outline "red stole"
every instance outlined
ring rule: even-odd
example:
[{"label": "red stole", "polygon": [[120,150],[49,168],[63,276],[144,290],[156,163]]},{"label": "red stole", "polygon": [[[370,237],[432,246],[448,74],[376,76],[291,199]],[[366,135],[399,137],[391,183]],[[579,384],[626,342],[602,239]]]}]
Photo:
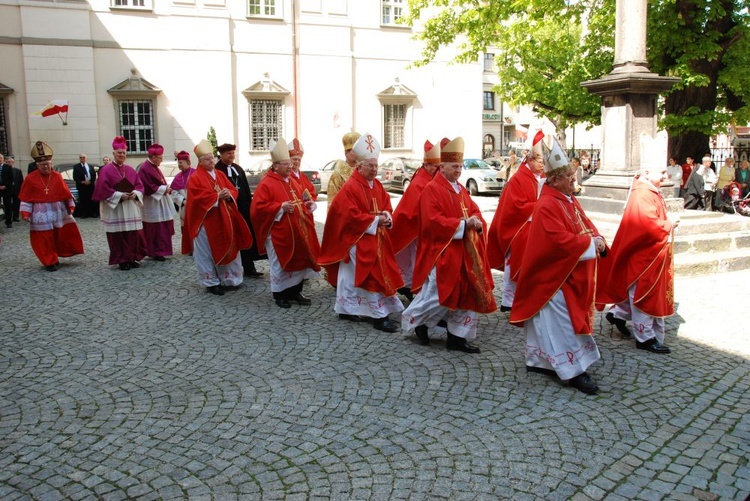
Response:
[{"label": "red stole", "polygon": [[391,297],[404,283],[395,259],[389,233],[385,227],[379,227],[375,235],[365,234],[366,230],[373,222],[377,214],[383,211],[392,212],[390,197],[378,180],[374,180],[372,189],[365,178],[355,169],[329,206],[324,232],[319,262],[328,272],[328,281],[336,287],[339,261],[348,262],[350,247],[357,245],[356,253],[355,286],[371,292],[378,292]]},{"label": "red stole", "polygon": [[21,186],[19,197],[21,201],[29,203],[45,203],[62,202],[72,200],[73,197],[67,185],[64,181],[61,174],[52,170],[49,176],[44,177],[38,169],[27,176]]},{"label": "red stole", "polygon": [[[312,214],[304,205],[302,188],[290,176],[289,183],[273,171],[269,171],[260,182],[254,193],[251,208],[251,218],[259,243],[258,248],[261,253],[265,255],[265,243],[270,232],[275,252],[284,271],[298,271],[309,268],[320,270],[317,261],[320,250]],[[295,211],[290,214],[284,213],[279,221],[274,221],[282,205],[286,201],[293,202]]]},{"label": "red stole", "polygon": [[531,216],[538,198],[538,190],[539,182],[532,172],[524,162],[503,190],[487,238],[488,257],[491,267],[500,270],[504,270],[506,254],[510,251],[511,280],[517,281],[523,256],[528,238],[530,224],[528,220]]},{"label": "red stole", "polygon": [[640,310],[654,317],[666,317],[674,314],[674,284],[673,251],[671,240],[673,224],[667,217],[667,208],[660,191],[648,182],[636,179],[625,208],[622,220],[613,242],[611,256],[599,270],[599,282],[601,290],[597,291],[597,308],[603,308],[605,304],[622,302],[628,299],[628,289],[636,283],[634,303]]},{"label": "red stole", "polygon": [[434,178],[425,168],[421,167],[414,173],[408,188],[399,202],[393,214],[393,227],[391,231],[391,241],[395,252],[398,253],[410,244],[417,237],[419,230],[419,202],[422,191],[427,184]]},{"label": "red stole", "polygon": [[[216,265],[227,265],[235,259],[239,250],[250,248],[253,242],[248,226],[240,214],[235,203],[231,201],[219,200],[218,193],[221,189],[228,188],[233,197],[237,197],[238,191],[223,173],[214,169],[216,176],[215,181],[204,167],[200,167],[190,176],[187,186],[187,196],[185,216],[182,238],[182,253],[187,254],[193,251],[193,241],[199,233],[201,226],[205,228],[211,249],[213,258]],[[218,200],[218,206],[214,206]]]},{"label": "red stole", "polygon": [[300,194],[307,190],[312,200],[315,201],[317,200],[317,194],[315,189],[312,183],[308,177],[303,172],[299,171],[299,177],[297,177],[293,171],[290,174],[290,179],[295,183],[299,185],[300,189]]},{"label": "red stole", "polygon": [[442,174],[436,174],[434,178],[423,190],[420,197],[419,236],[416,258],[412,282],[412,291],[419,291],[432,268],[436,267],[437,284],[440,304],[450,309],[466,309],[481,313],[489,313],[497,309],[493,293],[494,284],[486,254],[484,236],[474,230],[465,229],[464,238],[459,240],[453,238],[462,221],[471,216],[477,216],[482,220],[484,232],[487,226],[478,207],[464,187],[459,185],[459,194]]},{"label": "red stole", "polygon": [[519,326],[539,312],[552,298],[559,289],[563,291],[574,332],[578,334],[591,334],[593,330],[595,276],[598,259],[579,260],[590,246],[593,237],[600,234],[586,215],[575,197],[571,197],[572,202],[560,192],[545,185],[533,213],[528,242],[520,269],[519,279],[510,319],[511,323]]}]

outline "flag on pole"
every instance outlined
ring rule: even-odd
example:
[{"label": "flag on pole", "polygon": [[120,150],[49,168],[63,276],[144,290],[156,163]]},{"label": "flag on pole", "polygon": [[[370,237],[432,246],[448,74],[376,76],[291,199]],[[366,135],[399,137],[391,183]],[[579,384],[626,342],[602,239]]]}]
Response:
[{"label": "flag on pole", "polygon": [[63,125],[67,125],[68,104],[68,100],[51,100],[45,107],[31,114],[32,117],[46,117],[58,115],[62,121]]}]

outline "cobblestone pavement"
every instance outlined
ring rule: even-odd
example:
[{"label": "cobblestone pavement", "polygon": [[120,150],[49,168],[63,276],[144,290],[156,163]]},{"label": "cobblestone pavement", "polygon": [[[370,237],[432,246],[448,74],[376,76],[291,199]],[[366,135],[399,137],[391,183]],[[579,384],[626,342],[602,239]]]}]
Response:
[{"label": "cobblestone pavement", "polygon": [[66,259],[57,273],[44,272],[29,248],[27,224],[17,224],[1,236],[0,267],[7,311],[0,328],[0,499],[341,499],[744,499],[750,492],[750,346],[744,320],[750,271],[717,276],[677,279],[678,315],[669,320],[668,342],[674,353],[664,357],[637,350],[597,315],[596,332],[603,358],[590,370],[603,392],[589,397],[539,374],[525,372],[522,334],[499,312],[481,318],[478,343],[484,351],[474,356],[447,351],[440,340],[425,348],[403,333],[385,334],[367,325],[339,321],[333,313],[334,290],[321,281],[313,281],[305,288],[313,306],[278,309],[272,301],[264,262],[265,280],[250,280],[239,290],[217,298],[199,288],[192,259],[179,255],[163,263],[146,260],[140,269],[124,272],[108,267],[106,241],[98,220],[80,221],[87,255]]}]

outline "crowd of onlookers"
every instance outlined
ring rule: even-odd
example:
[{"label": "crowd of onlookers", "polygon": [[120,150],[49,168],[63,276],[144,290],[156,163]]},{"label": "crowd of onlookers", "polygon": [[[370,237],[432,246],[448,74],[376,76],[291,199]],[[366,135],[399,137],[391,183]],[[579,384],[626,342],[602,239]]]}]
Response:
[{"label": "crowd of onlookers", "polygon": [[679,165],[674,157],[669,157],[668,174],[674,185],[674,196],[683,198],[686,209],[694,210],[719,211],[735,214],[750,215],[750,200],[748,196],[750,184],[750,161],[742,160],[738,169],[734,157],[728,157],[719,169],[708,153],[702,158],[700,163],[696,164],[693,157],[687,156],[685,164]]}]

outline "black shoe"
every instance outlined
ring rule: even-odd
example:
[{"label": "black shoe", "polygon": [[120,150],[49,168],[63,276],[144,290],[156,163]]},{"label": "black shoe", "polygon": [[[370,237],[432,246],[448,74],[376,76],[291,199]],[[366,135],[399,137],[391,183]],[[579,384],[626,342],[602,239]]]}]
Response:
[{"label": "black shoe", "polygon": [[166,258],[163,256],[155,256],[151,258],[155,261],[162,262],[166,261]]},{"label": "black shoe", "polygon": [[362,317],[357,315],[343,314],[339,314],[339,319],[342,320],[347,320],[353,322],[364,322],[367,320]]},{"label": "black shoe", "polygon": [[527,372],[531,372],[543,374],[551,376],[555,376],[557,375],[555,371],[554,370],[540,367],[530,366],[526,365],[526,370]]},{"label": "black shoe", "polygon": [[654,338],[653,338],[645,342],[636,342],[636,348],[648,351],[659,354],[666,354],[671,353],[671,349],[668,347],[660,343]]},{"label": "black shoe", "polygon": [[599,390],[599,388],[592,378],[585,372],[582,373],[567,381],[569,385],[587,394],[596,394]]},{"label": "black shoe", "polygon": [[20,222],[20,219],[19,218],[15,218],[14,217],[13,222]]},{"label": "black shoe", "polygon": [[395,322],[391,320],[387,317],[380,318],[374,319],[373,324],[374,328],[381,331],[386,332],[392,333],[396,332],[400,330],[400,326]]},{"label": "black shoe", "polygon": [[131,269],[131,264],[129,263],[120,263],[119,265],[119,269],[125,271],[127,271]]},{"label": "black shoe", "polygon": [[615,317],[612,312],[608,312],[605,316],[606,320],[611,324],[615,326],[620,333],[621,333],[623,338],[628,338],[628,339],[632,337],[632,333],[627,326],[625,320]]},{"label": "black shoe", "polygon": [[481,352],[480,348],[476,346],[471,344],[465,339],[454,335],[448,332],[446,346],[447,350],[460,351],[472,354],[476,354]]},{"label": "black shoe", "polygon": [[263,276],[263,273],[257,271],[254,265],[253,263],[253,265],[244,271],[243,275],[247,277],[254,278],[259,278]]},{"label": "black shoe", "polygon": [[287,309],[291,307],[290,303],[287,299],[281,298],[277,299],[275,299],[275,302],[278,307]]},{"label": "black shoe", "polygon": [[307,297],[298,292],[298,293],[295,294],[287,298],[288,301],[291,302],[301,305],[311,305],[312,301]]},{"label": "black shoe", "polygon": [[12,228],[12,224],[6,224],[7,229],[8,228]]},{"label": "black shoe", "polygon": [[501,305],[500,307],[500,311],[503,312],[510,312],[512,308],[513,307],[509,306]]},{"label": "black shoe", "polygon": [[208,293],[219,296],[223,296],[225,293],[222,286],[220,285],[214,285],[216,286],[211,286],[206,289]]},{"label": "black shoe", "polygon": [[446,321],[441,319],[438,323],[437,326],[440,327],[448,329],[447,328],[447,323]]},{"label": "black shoe", "polygon": [[402,287],[402,288],[397,289],[397,292],[405,297],[408,301],[412,301],[414,297],[414,296],[410,288],[406,287]]},{"label": "black shoe", "polygon": [[129,264],[131,268],[139,268],[141,266],[139,262],[135,261],[133,261],[129,263]]},{"label": "black shoe", "polygon": [[49,265],[45,267],[46,271],[53,272],[58,270],[58,266],[53,264],[54,265]]},{"label": "black shoe", "polygon": [[420,345],[424,345],[425,346],[430,344],[430,341],[428,333],[428,329],[426,325],[420,325],[415,328],[415,333]]}]

